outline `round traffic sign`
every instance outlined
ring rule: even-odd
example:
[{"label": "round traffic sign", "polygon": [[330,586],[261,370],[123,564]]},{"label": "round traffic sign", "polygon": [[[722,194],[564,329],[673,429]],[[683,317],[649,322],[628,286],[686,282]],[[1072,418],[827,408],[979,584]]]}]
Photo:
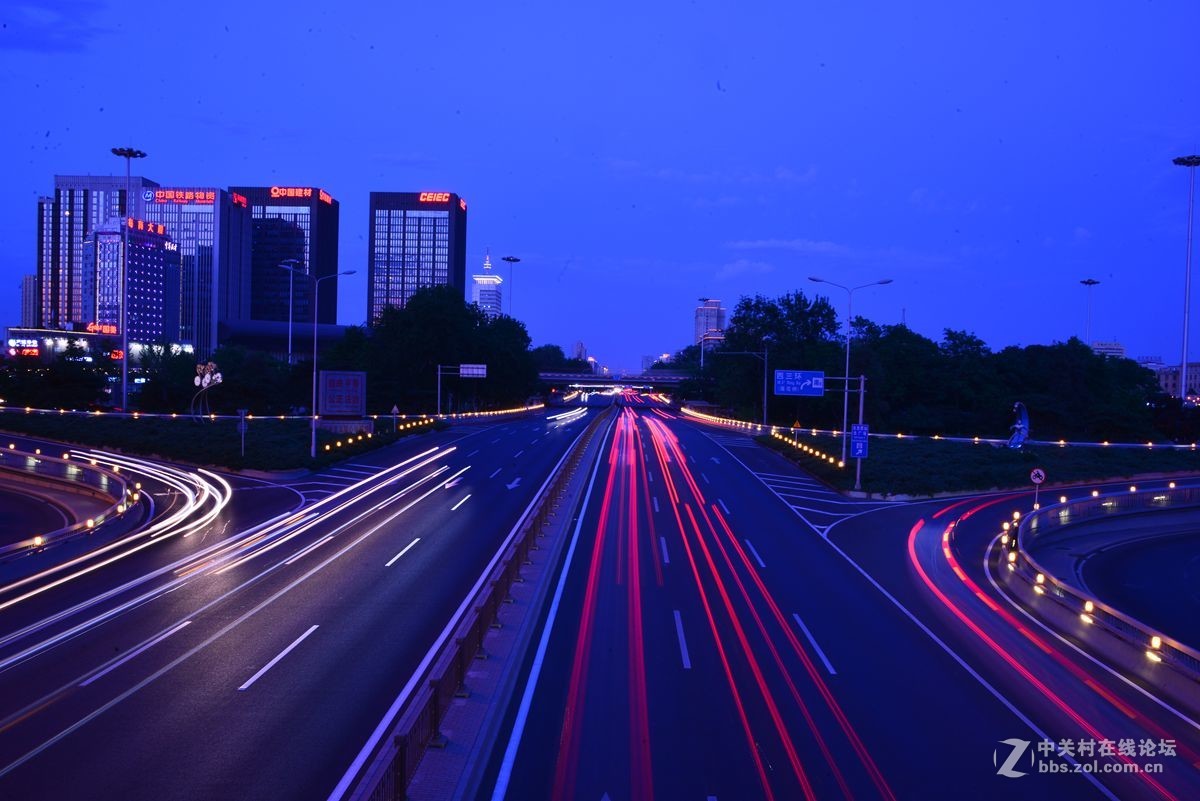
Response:
[{"label": "round traffic sign", "polygon": [[1040,468],[1036,468],[1031,471],[1030,476],[1031,481],[1036,485],[1039,485],[1044,482],[1046,475],[1044,471]]}]

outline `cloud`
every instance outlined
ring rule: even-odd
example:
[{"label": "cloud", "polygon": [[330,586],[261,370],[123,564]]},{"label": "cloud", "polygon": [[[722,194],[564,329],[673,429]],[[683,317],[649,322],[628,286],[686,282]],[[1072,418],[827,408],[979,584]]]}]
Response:
[{"label": "cloud", "polygon": [[771,272],[775,269],[773,264],[745,259],[739,259],[722,266],[715,275],[716,280],[725,280],[739,276],[750,274],[763,274]]},{"label": "cloud", "polygon": [[50,53],[83,52],[94,39],[110,30],[91,22],[91,17],[105,8],[105,4],[96,0],[50,0],[44,3],[33,0],[9,0],[0,33],[0,49]]},{"label": "cloud", "polygon": [[623,173],[631,177],[681,183],[704,185],[740,185],[745,186],[800,185],[812,183],[818,175],[817,167],[812,165],[800,171],[787,166],[778,166],[771,170],[692,170],[669,167],[654,167],[634,160],[610,158],[606,163],[614,172]]},{"label": "cloud", "polygon": [[737,250],[782,250],[810,254],[847,256],[852,254],[851,249],[844,245],[829,241],[795,238],[797,239],[778,239],[740,240],[727,243],[727,247]]}]

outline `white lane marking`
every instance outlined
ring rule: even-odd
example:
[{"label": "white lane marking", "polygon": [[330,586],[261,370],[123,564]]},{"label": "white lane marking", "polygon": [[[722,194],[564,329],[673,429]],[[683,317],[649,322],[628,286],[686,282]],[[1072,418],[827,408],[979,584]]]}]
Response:
[{"label": "white lane marking", "polygon": [[664,564],[670,564],[666,541],[665,542],[665,537],[660,536],[660,543],[662,554]]},{"label": "white lane marking", "polygon": [[818,655],[828,671],[832,675],[836,675],[836,671],[833,667],[823,651],[816,642],[808,628],[797,614],[793,613],[793,618],[800,628]]},{"label": "white lane marking", "polygon": [[537,443],[539,438],[536,438],[532,440],[530,444],[535,444]]},{"label": "white lane marking", "polygon": [[655,514],[659,512],[659,504],[656,496],[652,498],[652,502]]},{"label": "white lane marking", "polygon": [[765,564],[761,557],[750,541],[747,539],[744,541],[756,561],[757,561],[761,568],[765,568]]},{"label": "white lane marking", "polygon": [[1022,606],[1005,590],[998,583],[989,566],[992,553],[998,545],[1000,536],[998,533],[990,544],[985,554],[983,567],[989,581],[998,594],[1002,597],[1015,609],[1045,631],[1090,661],[1161,707],[1175,715],[1194,728],[1200,729],[1200,723],[1112,668],[1058,633],[1029,612]]},{"label": "white lane marking", "polygon": [[701,476],[705,483],[707,484],[711,484],[711,483],[706,474],[702,472],[701,471]]},{"label": "white lane marking", "polygon": [[653,483],[654,479],[653,474],[650,470],[647,470],[647,479],[649,483]]},{"label": "white lane marking", "polygon": [[689,670],[691,669],[691,662],[682,625],[680,611],[674,609],[674,620],[680,648],[683,668]]},{"label": "white lane marking", "polygon": [[466,455],[466,458],[469,458],[479,452],[479,449],[476,449]]},{"label": "white lane marking", "polygon": [[500,438],[495,438],[497,439],[493,439],[490,444],[495,444],[500,442]]},{"label": "white lane marking", "polygon": [[461,499],[458,503],[451,507],[451,511],[455,511],[465,503],[471,496],[471,494],[467,494],[466,496]]},{"label": "white lane marking", "polygon": [[731,514],[728,508],[722,499],[718,498],[718,503],[722,509],[726,516],[730,516]]},{"label": "white lane marking", "polygon": [[503,468],[497,468],[493,473],[489,475],[489,479],[495,477],[500,473]]},{"label": "white lane marking", "polygon": [[524,450],[519,450],[513,457],[514,459],[519,458],[524,452]]},{"label": "white lane marking", "polygon": [[[537,683],[541,673],[551,633],[565,587],[599,469],[606,460],[597,457],[594,466],[559,578],[520,703],[498,773],[491,800],[502,801],[506,795],[518,749],[528,717]],[[600,442],[600,453],[603,453],[604,444],[610,437],[618,417],[614,416]],[[335,791],[328,801],[340,799],[344,791]]]},{"label": "white lane marking", "polygon": [[238,687],[238,691],[243,691],[247,689],[257,681],[263,675],[295,648],[318,628],[318,624],[313,624],[305,633],[301,635],[276,656],[242,685]]},{"label": "white lane marking", "polygon": [[85,687],[123,665],[153,646],[189,625],[191,621],[187,620],[150,640],[102,670],[94,674],[77,686]]},{"label": "white lane marking", "polygon": [[420,537],[416,538],[406,546],[390,560],[385,565],[385,567],[390,567],[420,541]]}]

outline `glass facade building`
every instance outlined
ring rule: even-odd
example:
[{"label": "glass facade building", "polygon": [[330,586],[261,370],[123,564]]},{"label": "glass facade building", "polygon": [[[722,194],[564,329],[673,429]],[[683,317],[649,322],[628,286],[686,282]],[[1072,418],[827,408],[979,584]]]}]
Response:
[{"label": "glass facade building", "polygon": [[103,176],[55,176],[54,196],[39,198],[37,227],[38,243],[37,279],[39,296],[37,325],[41,328],[59,330],[83,330],[94,314],[96,294],[96,276],[90,267],[84,268],[83,249],[91,234],[108,221],[114,220],[118,223],[129,215],[144,219],[143,194],[159,185],[136,175],[127,182],[131,194],[128,198],[125,177]]},{"label": "glass facade building", "polygon": [[[243,283],[247,283],[248,314],[226,319],[242,321],[288,321],[291,304],[293,324],[313,323],[313,280],[295,275],[289,291],[289,271],[279,266],[290,262],[300,271],[318,279],[338,273],[338,248],[339,204],[329,193],[319,188],[273,186],[269,187],[231,187],[229,191],[247,199],[251,213],[252,235],[250,266],[243,276]],[[337,280],[322,282],[319,288],[318,323],[335,323],[337,312]]]},{"label": "glass facade building", "polygon": [[164,187],[143,191],[146,221],[164,224],[166,232],[180,249],[180,291],[178,301],[179,341],[192,345],[201,358],[208,358],[218,347],[218,325],[220,321],[249,319],[252,224],[248,198],[244,195],[212,187],[200,188]]},{"label": "glass facade building", "polygon": [[449,285],[458,288],[465,295],[466,201],[453,192],[371,192],[369,205],[368,286],[368,321],[373,324],[388,305],[402,309],[416,291],[430,286]]},{"label": "glass facade building", "polygon": [[[85,331],[120,336],[122,298],[127,296],[122,277],[128,277],[128,309],[126,314],[130,346],[152,344],[171,345],[179,342],[179,298],[180,248],[166,232],[165,226],[128,217],[123,225],[116,219],[99,225],[82,247],[83,262],[96,277],[94,307]],[[128,269],[124,271],[123,249],[127,234],[129,248]]]}]

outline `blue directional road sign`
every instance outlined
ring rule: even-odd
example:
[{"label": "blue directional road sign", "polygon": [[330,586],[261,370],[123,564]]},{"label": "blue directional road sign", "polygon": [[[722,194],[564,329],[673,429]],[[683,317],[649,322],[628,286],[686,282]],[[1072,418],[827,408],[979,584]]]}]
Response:
[{"label": "blue directional road sign", "polygon": [[850,456],[853,458],[868,458],[868,446],[869,426],[866,424],[852,424],[850,428]]},{"label": "blue directional road sign", "polygon": [[824,371],[781,370],[775,370],[775,383],[774,394],[778,396],[800,396],[819,397],[824,395]]}]

